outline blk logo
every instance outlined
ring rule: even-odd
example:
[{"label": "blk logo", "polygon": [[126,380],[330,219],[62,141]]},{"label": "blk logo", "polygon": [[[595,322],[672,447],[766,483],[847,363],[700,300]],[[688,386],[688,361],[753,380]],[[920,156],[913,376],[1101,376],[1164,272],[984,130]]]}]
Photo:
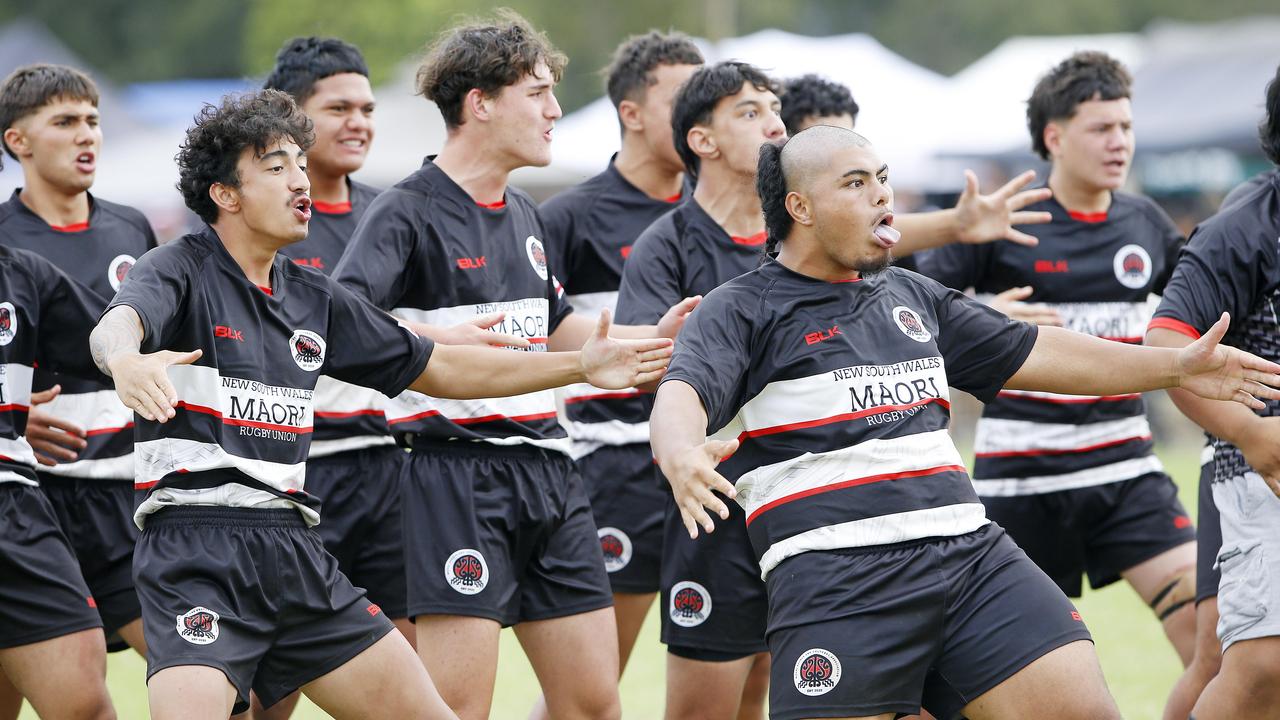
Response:
[{"label": "blk logo", "polygon": [[833,325],[830,329],[809,333],[804,336],[805,341],[807,345],[813,345],[824,341],[830,339],[835,336],[842,334],[837,325]]},{"label": "blk logo", "polygon": [[486,256],[457,258],[456,263],[458,268],[464,270],[478,269],[486,267]]},{"label": "blk logo", "polygon": [[1068,261],[1064,260],[1036,260],[1034,264],[1034,272],[1039,274],[1054,273],[1065,273],[1069,272]]},{"label": "blk logo", "polygon": [[244,341],[241,331],[232,329],[229,326],[215,325],[215,338],[221,338],[230,339],[242,342]]}]

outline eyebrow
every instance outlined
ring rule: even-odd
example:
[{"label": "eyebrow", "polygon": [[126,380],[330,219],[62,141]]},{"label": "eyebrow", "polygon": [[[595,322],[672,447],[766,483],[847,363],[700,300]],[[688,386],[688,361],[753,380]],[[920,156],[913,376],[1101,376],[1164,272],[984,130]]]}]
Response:
[{"label": "eyebrow", "polygon": [[[870,176],[873,174],[869,171],[864,169],[856,169],[845,172],[841,177],[841,178],[855,176]],[[888,170],[888,164],[883,164],[875,173],[876,176],[884,173]]]},{"label": "eyebrow", "polygon": [[53,121],[68,120],[77,120],[82,118],[87,119],[97,119],[100,117],[99,113],[95,111],[96,112],[85,113],[83,114],[70,112],[68,113],[61,113],[53,117]]},{"label": "eyebrow", "polygon": [[[264,154],[259,158],[259,162],[267,161],[278,156],[282,158],[288,158],[288,154],[285,150],[280,149]],[[305,151],[300,150],[297,154],[297,158],[301,159],[305,157],[306,155]]]}]

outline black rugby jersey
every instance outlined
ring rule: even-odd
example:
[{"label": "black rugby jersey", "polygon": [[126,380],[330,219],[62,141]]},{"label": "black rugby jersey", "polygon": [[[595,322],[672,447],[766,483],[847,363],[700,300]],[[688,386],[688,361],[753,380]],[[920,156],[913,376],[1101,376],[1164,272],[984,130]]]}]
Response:
[{"label": "black rugby jersey", "polygon": [[0,245],[0,483],[11,482],[36,485],[36,458],[25,436],[35,366],[86,378],[101,377],[89,354],[88,337],[96,322],[101,303],[92,293],[36,254]]},{"label": "black rugby jersey", "polygon": [[170,366],[169,375],[178,396],[176,416],[164,424],[136,419],[136,487],[150,491],[134,516],[141,527],[147,514],[167,505],[186,504],[297,508],[311,525],[319,521],[319,501],[304,491],[305,462],[311,439],[314,389],[321,372],[345,381],[371,386],[389,395],[399,393],[420,375],[434,346],[325,276],[278,255],[272,268],[270,294],[250,282],[211,228],[184,236],[141,257],[110,306],[127,305],[138,312],[145,332],[141,352],[204,350],[195,364]]},{"label": "black rugby jersey", "polygon": [[[611,161],[604,172],[551,198],[540,207],[548,253],[555,261],[567,300],[577,312],[596,318],[604,308],[615,311],[624,265],[637,238],[656,220],[671,209],[680,196],[663,200],[651,198],[624,178]],[[632,389],[617,391],[599,389],[585,383],[572,385],[557,391],[563,405],[562,419],[573,442],[573,455],[578,458],[600,447],[648,442],[648,418],[637,422],[627,403],[644,391]]]},{"label": "black rugby jersey", "polygon": [[[19,197],[20,190],[16,190],[11,198],[0,206],[0,244],[31,251],[47,259],[98,297],[96,310],[100,311],[115,293],[137,258],[157,244],[154,233],[144,216],[135,209],[89,196],[90,214],[88,223],[60,228],[51,226],[27,207]],[[33,390],[40,391],[57,384],[62,386],[61,394],[41,410],[79,425],[86,431],[86,445],[75,462],[39,467],[40,471],[70,477],[128,481],[133,478],[132,414],[117,397],[109,378],[98,374],[96,379],[59,376],[38,367],[33,382]]]},{"label": "black rugby jersey", "polygon": [[797,274],[774,261],[713,290],[686,324],[664,381],[681,380],[694,387],[708,413],[708,431],[717,439],[738,439],[741,447],[717,469],[738,488],[737,501],[744,507],[749,535],[764,574],[786,558],[805,551],[888,544],[920,538],[960,535],[987,524],[985,513],[949,434],[949,384],[989,401],[1022,364],[1035,344],[1038,329],[1005,316],[913,272],[892,268],[854,282],[830,283]]},{"label": "black rugby jersey", "polygon": [[[1280,321],[1277,317],[1280,295],[1280,170],[1276,170],[1253,182],[1253,187],[1229,203],[1217,214],[1196,227],[1181,255],[1150,326],[1171,329],[1197,339],[1217,321],[1223,311],[1231,313],[1231,326],[1222,342],[1272,361],[1280,361]],[[1230,443],[1209,436],[1214,445],[1214,482],[1226,481],[1252,471],[1240,450]],[[1259,413],[1264,416],[1280,416],[1280,402],[1265,400],[1266,408]]]},{"label": "black rugby jersey", "polygon": [[[1051,213],[1052,222],[1027,229],[1040,239],[1036,248],[1006,242],[983,245],[951,245],[923,255],[921,272],[955,289],[973,288],[982,299],[1016,286],[1030,285],[1035,291],[1027,302],[1042,303],[1058,310],[1067,329],[1124,343],[1140,343],[1154,307],[1152,294],[1162,292],[1183,239],[1170,218],[1149,198],[1114,192],[1109,211],[1092,215],[1069,212],[1053,198],[1026,208]],[[1136,393],[1104,397],[1004,390],[984,408],[975,439],[974,480],[980,496],[1008,496],[1037,494],[1116,482],[1163,470],[1155,454],[1142,396]]]},{"label": "black rugby jersey", "polygon": [[[314,430],[309,457],[319,457],[366,447],[393,443],[386,419],[386,409],[389,399],[374,390],[322,376],[315,387]],[[327,275],[332,274],[347,246],[358,222],[378,193],[374,188],[348,179],[349,202],[339,204],[313,203],[313,212],[305,239],[281,249],[281,253],[297,264],[314,268]]]},{"label": "black rugby jersey", "polygon": [[[360,223],[335,275],[338,281],[378,306],[406,320],[441,326],[456,325],[489,313],[504,312],[507,317],[492,330],[528,339],[531,351],[546,351],[547,338],[572,309],[564,300],[541,239],[544,235],[535,204],[524,192],[509,186],[503,204],[482,207],[428,158],[421,169],[377,197]],[[505,445],[527,443],[568,453],[568,437],[558,421],[553,390],[546,390],[512,397],[461,401],[432,398],[412,391],[392,399],[387,418],[394,432],[409,432],[430,438],[475,440]]]}]

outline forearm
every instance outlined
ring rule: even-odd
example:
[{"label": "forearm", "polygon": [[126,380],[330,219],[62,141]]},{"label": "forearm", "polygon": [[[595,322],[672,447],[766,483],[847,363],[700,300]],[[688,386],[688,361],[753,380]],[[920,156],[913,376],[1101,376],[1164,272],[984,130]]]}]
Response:
[{"label": "forearm", "polygon": [[901,234],[901,238],[894,250],[894,255],[899,257],[949,244],[959,239],[959,233],[956,210],[945,210],[895,215],[893,225]]},{"label": "forearm", "polygon": [[651,447],[655,458],[660,467],[689,450],[706,442],[707,415],[701,400],[694,388],[683,381],[674,380],[663,383],[658,389],[649,422]]},{"label": "forearm", "polygon": [[454,346],[437,344],[423,373],[411,384],[410,389],[436,397],[452,399],[475,399],[518,395],[586,381],[579,352],[558,352],[536,353],[468,346]]},{"label": "forearm", "polygon": [[[1205,399],[1187,391],[1171,387],[1167,392],[1175,405],[1186,417],[1211,434],[1234,444],[1238,444],[1243,434],[1257,423],[1260,417],[1246,407],[1238,403]],[[1145,341],[1148,346],[1179,349],[1191,343],[1192,339],[1179,333],[1158,327],[1148,332]]]},{"label": "forearm", "polygon": [[105,374],[111,377],[110,360],[121,353],[138,354],[143,338],[143,327],[139,316],[133,308],[122,305],[114,308],[103,316],[90,334],[90,351],[95,364]]},{"label": "forearm", "polygon": [[1020,369],[1005,383],[1009,389],[1044,391],[1067,394],[1110,395],[1140,392],[1176,387],[1180,379],[1177,364],[1178,351],[1173,349],[1137,346],[1098,338],[1055,327],[1041,326],[1032,351]]}]

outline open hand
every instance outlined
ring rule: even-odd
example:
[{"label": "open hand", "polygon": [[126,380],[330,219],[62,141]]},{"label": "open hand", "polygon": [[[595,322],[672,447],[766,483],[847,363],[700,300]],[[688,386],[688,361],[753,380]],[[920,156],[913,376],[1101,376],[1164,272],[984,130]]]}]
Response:
[{"label": "open hand", "polygon": [[991,194],[985,195],[980,194],[977,176],[970,170],[965,170],[966,185],[955,207],[959,228],[959,241],[968,244],[978,244],[1003,239],[1022,245],[1034,246],[1039,243],[1035,237],[1014,229],[1014,225],[1039,224],[1047,223],[1052,219],[1049,212],[1022,211],[1025,206],[1050,198],[1052,194],[1048,187],[1018,192],[1035,178],[1035,172],[1029,170],[1019,175]]},{"label": "open hand", "polygon": [[1062,326],[1062,321],[1058,311],[1044,304],[1022,302],[1033,293],[1033,288],[1029,286],[1011,288],[994,296],[990,302],[990,306],[1012,319],[1038,325]]},{"label": "open hand", "polygon": [[699,295],[685,298],[671,307],[657,323],[657,332],[660,337],[675,339],[682,328],[688,316],[700,303],[703,296]]},{"label": "open hand", "polygon": [[177,364],[190,364],[201,357],[202,349],[187,352],[161,351],[147,354],[121,353],[113,356],[108,360],[118,396],[124,404],[147,420],[162,423],[175,416],[176,392],[167,374],[167,367]]},{"label": "open hand", "polygon": [[52,401],[61,391],[61,385],[55,385],[45,390],[31,393],[25,437],[35,452],[36,458],[40,465],[53,466],[61,462],[73,462],[79,457],[79,453],[87,446],[84,429],[78,425],[36,409],[37,406]]},{"label": "open hand", "polygon": [[595,330],[582,348],[581,364],[588,383],[603,389],[622,389],[657,381],[665,371],[673,351],[673,340],[664,337],[641,339],[618,339],[609,337],[608,332],[611,325],[611,314],[607,308],[601,312]]},{"label": "open hand", "polygon": [[1223,313],[1219,320],[1199,339],[1179,350],[1177,357],[1177,370],[1180,387],[1208,399],[1239,402],[1255,410],[1266,408],[1262,399],[1280,400],[1280,365],[1239,350],[1219,344],[1226,332],[1230,321],[1229,314]]},{"label": "open hand", "polygon": [[674,457],[661,467],[672,488],[682,521],[691,538],[697,539],[699,526],[707,533],[714,532],[714,523],[708,510],[725,520],[729,518],[729,507],[713,491],[732,499],[737,495],[733,485],[714,469],[725,458],[736,452],[739,444],[737,440],[722,441],[710,440]]}]

